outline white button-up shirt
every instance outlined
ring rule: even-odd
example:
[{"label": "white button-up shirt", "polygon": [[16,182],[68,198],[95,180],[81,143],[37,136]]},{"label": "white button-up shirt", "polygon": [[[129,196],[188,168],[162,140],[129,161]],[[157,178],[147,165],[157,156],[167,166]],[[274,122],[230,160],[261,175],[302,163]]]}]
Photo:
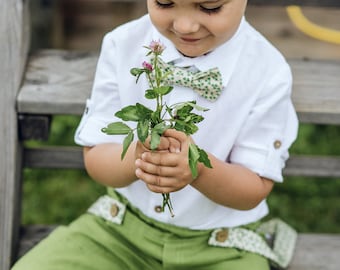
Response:
[{"label": "white button-up shirt", "polygon": [[[129,73],[132,67],[141,67],[143,61],[148,60],[144,46],[148,46],[152,40],[160,41],[167,46],[161,57],[166,62],[174,62],[179,66],[193,66],[202,71],[218,66],[223,78],[223,92],[216,102],[211,102],[200,96],[191,89],[179,86],[175,86],[173,91],[164,98],[169,105],[182,101],[196,100],[198,105],[208,108],[210,110],[201,114],[206,118],[199,124],[199,129],[193,136],[195,143],[201,148],[226,162],[243,165],[259,175],[278,182],[282,182],[282,169],[288,156],[288,148],[296,138],[298,124],[296,114],[291,101],[292,78],[290,68],[281,54],[243,19],[238,30],[230,40],[206,55],[194,58],[185,57],[179,53],[169,40],[160,34],[151,23],[149,16],[145,15],[141,18],[117,28],[105,36],[97,67],[93,90],[82,119],[76,132],[75,139],[78,144],[85,146],[93,146],[97,144],[111,142],[121,143],[124,136],[104,134],[101,129],[111,122],[122,121],[113,115],[121,108],[139,102],[152,109],[155,107],[155,101],[144,98],[145,90],[149,88],[146,78],[142,76],[136,85],[136,78]],[[181,190],[171,194],[175,215],[173,219],[168,212],[160,213],[154,208],[162,203],[162,195],[148,190],[142,181],[137,181],[127,187],[115,189],[146,215],[160,221],[194,229],[207,229],[219,227],[233,227],[256,221],[268,214],[268,208],[265,200],[253,209],[242,211],[219,205],[209,199],[189,185]],[[131,127],[134,123],[128,123]]]}]

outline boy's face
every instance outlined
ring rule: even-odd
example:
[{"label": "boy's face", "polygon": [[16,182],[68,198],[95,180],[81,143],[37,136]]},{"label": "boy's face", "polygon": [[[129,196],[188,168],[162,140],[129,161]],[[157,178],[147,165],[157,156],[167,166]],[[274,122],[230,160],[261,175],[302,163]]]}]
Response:
[{"label": "boy's face", "polygon": [[176,48],[183,54],[190,57],[194,57],[203,55],[211,51],[231,38],[237,30],[242,17],[245,11],[247,0],[147,0],[149,14],[153,23],[158,30],[162,34],[172,41]]}]

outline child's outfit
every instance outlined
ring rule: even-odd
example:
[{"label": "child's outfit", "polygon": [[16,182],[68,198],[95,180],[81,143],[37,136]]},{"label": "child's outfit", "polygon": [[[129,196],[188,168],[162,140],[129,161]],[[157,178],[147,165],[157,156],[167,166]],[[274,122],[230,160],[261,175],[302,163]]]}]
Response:
[{"label": "child's outfit", "polygon": [[[235,35],[228,41],[206,55],[194,58],[188,58],[179,53],[169,40],[162,36],[151,23],[149,16],[145,16],[117,28],[105,36],[97,68],[92,95],[88,101],[84,114],[75,136],[76,143],[87,146],[111,142],[121,143],[124,136],[108,136],[100,130],[108,124],[119,120],[113,115],[121,108],[138,102],[153,109],[156,101],[144,98],[145,91],[149,88],[147,80],[142,75],[136,85],[136,78],[130,74],[130,68],[141,67],[143,62],[148,60],[145,47],[153,40],[162,42],[166,48],[161,57],[164,62],[201,71],[217,67],[222,75],[223,91],[215,102],[205,98],[188,87],[178,86],[163,100],[170,105],[178,102],[196,100],[198,105],[210,109],[202,114],[205,119],[200,123],[198,132],[192,136],[198,146],[222,160],[244,166],[261,176],[282,183],[282,169],[288,156],[288,149],[297,136],[298,121],[291,100],[292,78],[290,68],[280,53],[243,19]],[[137,181],[124,188],[108,188],[108,194],[102,197],[82,216],[68,227],[60,227],[18,263],[13,269],[60,269],[64,270],[89,269],[111,270],[134,269],[269,269],[267,258],[276,265],[285,267],[290,260],[296,235],[290,227],[278,220],[264,223],[260,220],[269,213],[265,200],[253,209],[245,211],[235,210],[215,203],[190,186],[171,194],[175,218],[166,211],[161,213],[162,195],[150,192],[142,181]],[[267,232],[277,232],[276,240],[281,241],[273,249],[267,248]],[[288,245],[280,249],[279,244]]]}]

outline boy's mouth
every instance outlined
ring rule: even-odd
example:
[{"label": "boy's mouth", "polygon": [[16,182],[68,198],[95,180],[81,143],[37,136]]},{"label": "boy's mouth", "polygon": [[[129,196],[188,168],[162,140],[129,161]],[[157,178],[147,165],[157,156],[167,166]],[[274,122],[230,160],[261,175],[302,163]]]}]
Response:
[{"label": "boy's mouth", "polygon": [[196,42],[200,40],[201,39],[195,38],[189,38],[181,37],[180,39],[186,42]]}]

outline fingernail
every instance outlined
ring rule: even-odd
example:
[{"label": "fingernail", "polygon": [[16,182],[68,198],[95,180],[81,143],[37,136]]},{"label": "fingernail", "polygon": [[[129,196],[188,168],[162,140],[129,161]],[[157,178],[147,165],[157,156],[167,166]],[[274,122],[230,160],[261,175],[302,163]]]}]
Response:
[{"label": "fingernail", "polygon": [[140,175],[141,170],[139,168],[138,167],[135,171],[135,174],[138,178]]}]

